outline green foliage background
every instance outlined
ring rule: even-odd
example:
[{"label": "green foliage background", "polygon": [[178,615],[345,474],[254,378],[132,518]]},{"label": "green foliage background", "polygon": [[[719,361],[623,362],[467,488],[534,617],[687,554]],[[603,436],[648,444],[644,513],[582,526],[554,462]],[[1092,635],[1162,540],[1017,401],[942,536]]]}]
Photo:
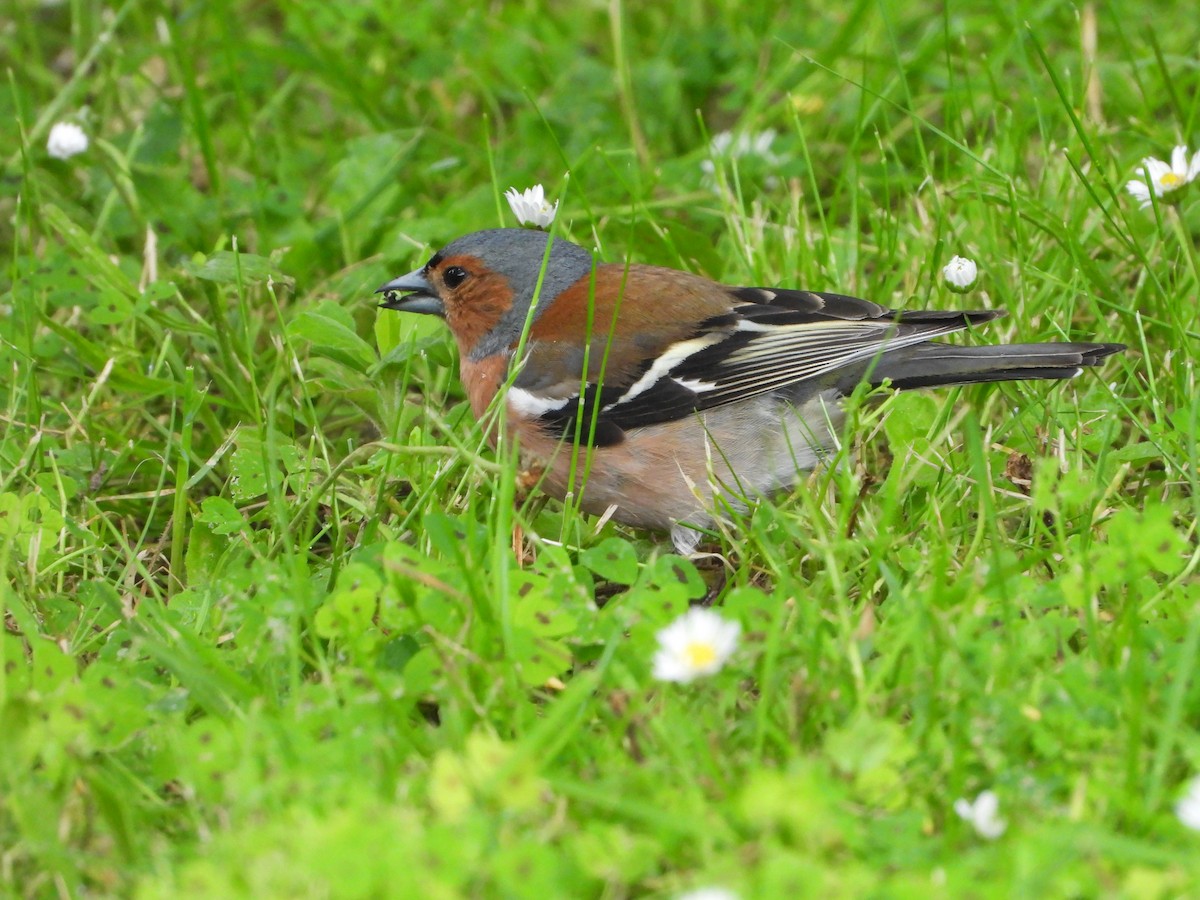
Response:
[{"label": "green foliage background", "polygon": [[[1200,142],[1198,29],[1189,3],[1005,4],[536,3],[102,2],[9,0],[0,33],[6,89],[0,93],[0,566],[5,572],[0,660],[0,882],[9,896],[668,896],[716,884],[747,896],[1185,896],[1200,880],[1200,837],[1177,821],[1172,805],[1200,765],[1196,329],[1200,202],[1140,210],[1121,190],[1141,157]],[[563,201],[556,229],[604,256],[688,268],[732,283],[795,285],[862,295],[890,305],[985,305],[1011,310],[986,338],[1123,340],[1131,352],[1072,382],[906,395],[852,407],[845,454],[794,493],[747,514],[697,563],[671,556],[662,542],[522,495],[511,453],[489,451],[462,398],[450,342],[440,324],[376,311],[371,291],[463,232],[512,222],[499,193],[538,182]],[[721,674],[687,687],[653,683],[654,632],[705,594],[744,626],[743,645]],[[952,802],[994,788],[1009,830],[987,843],[952,813]],[[937,273],[955,252],[980,261],[981,285],[964,299],[947,293]],[[66,162],[45,153],[51,125],[80,122],[92,146]],[[768,155],[710,154],[711,136],[776,131]]]}]

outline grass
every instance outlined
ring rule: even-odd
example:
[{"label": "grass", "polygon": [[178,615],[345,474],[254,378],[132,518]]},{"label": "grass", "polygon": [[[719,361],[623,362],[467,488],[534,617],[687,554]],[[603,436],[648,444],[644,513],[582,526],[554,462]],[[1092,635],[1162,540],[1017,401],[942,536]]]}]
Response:
[{"label": "grass", "polygon": [[[746,896],[1185,896],[1200,880],[1199,836],[1178,822],[1172,806],[1200,766],[1197,312],[1200,201],[1139,210],[1121,188],[1140,159],[1200,138],[1195,31],[1191,6],[1168,0],[1150,21],[1130,0],[1072,7],[1019,0],[992,9],[858,3],[779,11],[773,4],[416,4],[402,16],[384,3],[19,3],[0,33],[7,77],[0,239],[7,263],[0,289],[0,555],[5,627],[0,639],[0,885],[7,896],[668,896],[714,884]],[[490,451],[463,400],[452,345],[440,323],[376,311],[372,291],[460,233],[510,222],[499,192],[540,182],[563,203],[555,229],[607,258],[678,266],[733,283],[804,286],[865,296],[890,305],[1007,307],[983,340],[1121,340],[1130,351],[1072,382],[906,394],[852,407],[842,456],[795,491],[746,514],[696,563],[670,555],[668,543],[523,494],[511,453]],[[656,631],[719,584],[714,607],[743,625],[742,645],[721,673],[686,687],[650,679]],[[952,810],[985,789],[996,791],[1008,831],[987,842]],[[722,156],[705,176],[710,136],[776,131],[769,155]],[[84,124],[92,146],[67,162],[46,155],[48,128],[64,118]],[[947,293],[938,271],[956,252],[980,261],[982,283],[964,299]]]}]

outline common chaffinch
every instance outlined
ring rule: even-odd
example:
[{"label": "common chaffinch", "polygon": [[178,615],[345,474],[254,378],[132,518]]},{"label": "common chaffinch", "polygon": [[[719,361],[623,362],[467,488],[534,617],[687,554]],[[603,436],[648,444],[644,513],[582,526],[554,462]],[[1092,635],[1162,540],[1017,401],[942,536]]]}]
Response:
[{"label": "common chaffinch", "polygon": [[1116,343],[1069,343],[957,346],[931,340],[1000,317],[1004,311],[895,311],[869,301],[832,293],[724,285],[683,271],[648,265],[598,263],[590,252],[567,240],[527,229],[491,229],[468,234],[447,245],[419,269],[383,284],[384,308],[444,317],[461,353],[461,376],[474,416],[480,420],[506,385],[504,427],[528,465],[544,470],[543,489],[560,500],[573,488],[585,511],[641,528],[668,530],[681,553],[691,550],[724,501],[743,508],[756,498],[787,488],[835,447],[843,419],[839,401],[863,381],[902,389],[1013,380],[1069,378],[1125,347]]}]

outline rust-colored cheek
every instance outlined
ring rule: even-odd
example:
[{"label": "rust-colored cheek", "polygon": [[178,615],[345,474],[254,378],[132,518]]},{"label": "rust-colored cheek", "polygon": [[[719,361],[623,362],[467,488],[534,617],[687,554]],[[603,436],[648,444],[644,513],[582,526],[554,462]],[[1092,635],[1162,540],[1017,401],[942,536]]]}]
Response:
[{"label": "rust-colored cheek", "polygon": [[470,255],[459,255],[443,260],[442,269],[457,265],[472,273],[469,278],[453,290],[445,289],[441,292],[446,311],[446,321],[458,344],[461,355],[466,357],[482,337],[498,324],[501,318],[512,306],[513,294],[506,277],[488,270],[480,260]]}]

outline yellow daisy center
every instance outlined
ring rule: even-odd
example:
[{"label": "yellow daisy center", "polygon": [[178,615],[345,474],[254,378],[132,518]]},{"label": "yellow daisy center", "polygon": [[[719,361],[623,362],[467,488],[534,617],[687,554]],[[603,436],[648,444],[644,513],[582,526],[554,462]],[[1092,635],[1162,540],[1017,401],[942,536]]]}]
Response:
[{"label": "yellow daisy center", "polygon": [[1165,189],[1171,189],[1179,187],[1185,180],[1174,172],[1168,172],[1161,176],[1159,182],[1161,187]]},{"label": "yellow daisy center", "polygon": [[710,665],[716,660],[717,655],[714,647],[708,643],[695,642],[687,645],[684,650],[684,655],[691,667],[700,668]]}]

